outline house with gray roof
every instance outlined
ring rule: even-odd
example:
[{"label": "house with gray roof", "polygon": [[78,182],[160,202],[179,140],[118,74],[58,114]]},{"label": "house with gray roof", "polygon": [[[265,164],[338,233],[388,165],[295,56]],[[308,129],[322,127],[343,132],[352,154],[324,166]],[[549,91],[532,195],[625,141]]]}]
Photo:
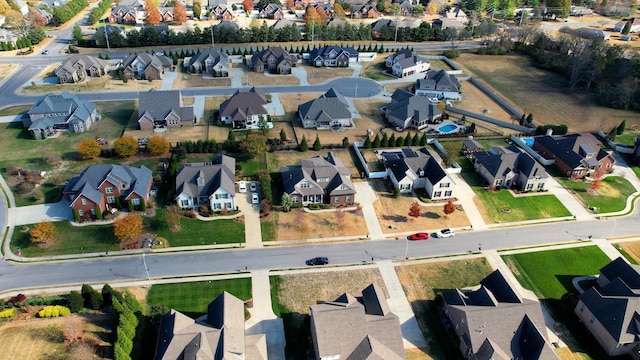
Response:
[{"label": "house with gray roof", "polygon": [[314,48],[309,55],[309,64],[316,67],[348,67],[350,62],[358,62],[359,53],[355,48],[351,47],[329,46],[325,46],[318,48]]},{"label": "house with gray roof", "polygon": [[143,11],[141,7],[137,7],[125,5],[121,3],[113,8],[107,18],[108,22],[112,24],[116,23],[121,24],[125,24],[134,25],[143,22],[139,12]]},{"label": "house with gray roof", "polygon": [[207,314],[195,320],[173,309],[168,312],[162,319],[160,323],[156,348],[155,360],[195,359],[203,360],[245,359],[267,360],[266,338],[264,334],[251,335],[245,334],[245,324],[244,305],[243,301],[225,291],[213,300],[207,307]]},{"label": "house with gray roof", "polygon": [[240,28],[238,24],[232,21],[225,20],[221,20],[215,27],[217,29],[223,29],[231,31],[238,31]]},{"label": "house with gray roof", "polygon": [[429,98],[459,100],[462,98],[460,82],[453,76],[441,69],[431,68],[426,74],[425,79],[418,79],[414,85],[413,92],[417,95]]},{"label": "house with gray roof", "polygon": [[173,61],[169,58],[163,55],[154,55],[143,52],[129,55],[122,63],[123,74],[128,78],[148,79],[157,80],[161,80],[165,71],[173,71]]},{"label": "house with gray roof", "polygon": [[318,98],[299,105],[298,110],[298,116],[304,128],[315,128],[319,130],[329,130],[327,129],[338,130],[344,128],[353,128],[355,127],[351,119],[351,112],[348,104],[344,96],[335,89],[332,88]]},{"label": "house with gray roof", "polygon": [[462,153],[466,155],[470,155],[474,152],[481,151],[485,151],[485,150],[484,146],[477,141],[473,139],[473,136],[468,136],[467,140],[464,141],[462,147]]},{"label": "house with gray roof", "polygon": [[56,135],[58,131],[81,132],[89,130],[92,124],[100,119],[94,104],[80,99],[75,95],[64,91],[59,94],[49,93],[35,103],[22,119],[23,124],[31,133],[34,139],[41,140]]},{"label": "house with gray roof", "polygon": [[12,32],[3,28],[0,28],[0,42],[9,43],[10,43],[15,46],[18,39],[18,36]]},{"label": "house with gray roof", "polygon": [[351,16],[357,18],[374,18],[372,19],[378,18],[381,13],[378,11],[375,5],[367,4],[362,5],[353,5],[351,9]]},{"label": "house with gray roof", "polygon": [[564,176],[576,179],[583,178],[589,174],[598,171],[609,173],[613,172],[615,160],[611,155],[601,148],[602,143],[593,134],[587,133],[578,133],[580,134],[557,135],[547,135],[534,138],[533,149],[546,159],[550,159],[554,160],[554,165]]},{"label": "house with gray roof", "polygon": [[215,49],[206,49],[191,57],[185,60],[185,66],[191,74],[196,74],[201,73],[203,76],[224,77],[228,76],[230,64],[228,55]]},{"label": "house with gray roof", "polygon": [[138,124],[141,130],[146,130],[159,129],[171,127],[193,126],[197,121],[194,112],[193,106],[184,106],[182,96],[180,90],[158,90],[152,89],[148,91],[139,93],[138,110]]},{"label": "house with gray roof", "polygon": [[70,203],[70,207],[83,219],[96,218],[99,210],[100,214],[106,211],[117,210],[129,203],[136,209],[142,209],[149,199],[149,193],[152,183],[152,171],[143,165],[138,168],[111,164],[90,165],[84,169],[80,175],[69,180],[63,191],[63,195]]},{"label": "house with gray roof", "polygon": [[387,120],[395,130],[400,131],[407,129],[411,129],[422,130],[426,128],[431,124],[437,124],[441,122],[443,114],[439,108],[427,98],[422,96],[418,96],[401,89],[396,89],[391,97],[391,101],[384,109],[384,114]]},{"label": "house with gray roof", "polygon": [[395,77],[404,77],[427,72],[430,67],[430,63],[426,57],[416,55],[411,51],[406,50],[405,49],[388,56],[386,61],[387,67]]},{"label": "house with gray roof", "polygon": [[269,47],[267,48],[255,53],[251,58],[250,67],[256,72],[264,72],[265,70],[273,74],[291,74],[291,68],[296,66],[297,60],[296,56],[287,52],[283,47]]},{"label": "house with gray roof", "polygon": [[443,309],[448,321],[447,327],[455,332],[462,355],[468,360],[518,359],[557,360],[559,359],[550,345],[540,302],[524,298],[509,284],[498,269],[480,281],[479,287],[452,290],[443,296]]},{"label": "house with gray roof", "polygon": [[310,306],[311,332],[315,353],[317,359],[374,359],[397,360],[405,358],[400,322],[397,315],[390,311],[383,292],[377,285],[371,284],[362,291],[362,297],[357,298],[350,294],[345,293],[333,301],[329,301]]},{"label": "house with gray roof", "polygon": [[537,162],[528,154],[519,150],[519,148],[514,145],[507,147],[492,147],[487,151],[478,151],[470,153],[469,158],[476,172],[489,186],[494,187],[510,189],[514,188],[521,191],[540,191],[545,190],[545,184],[549,177],[543,166]]},{"label": "house with gray roof", "polygon": [[109,69],[106,61],[93,56],[77,54],[67,57],[55,71],[59,83],[74,83],[83,81],[89,78],[99,78],[106,75]]},{"label": "house with gray roof", "polygon": [[268,113],[265,107],[267,103],[266,94],[263,90],[257,89],[254,87],[247,91],[242,92],[238,89],[232,97],[223,102],[220,106],[219,115],[220,119],[224,124],[231,125],[235,128],[249,128],[257,126],[261,118],[268,119]]},{"label": "house with gray roof", "polygon": [[578,302],[574,310],[580,321],[595,338],[609,356],[629,355],[632,359],[640,359],[640,268],[636,265],[631,265],[624,259],[619,257],[601,269],[595,285],[579,295]]},{"label": "house with gray roof", "polygon": [[351,205],[354,204],[356,191],[351,179],[351,172],[344,164],[341,158],[335,156],[332,152],[328,152],[328,157],[317,156],[306,159],[302,159],[300,165],[293,165],[281,166],[280,171],[282,176],[284,191],[291,197],[293,204],[301,204],[305,206],[312,204]]},{"label": "house with gray roof", "polygon": [[201,206],[207,206],[213,211],[220,211],[223,209],[232,210],[236,210],[235,197],[235,159],[225,155],[220,155],[214,159],[211,163],[189,163],[182,166],[178,171],[176,175],[175,202],[182,208],[193,209],[197,209]]},{"label": "house with gray roof", "polygon": [[428,149],[424,148],[417,151],[410,148],[405,148],[400,151],[381,151],[381,155],[383,163],[387,171],[387,175],[395,187],[402,193],[410,193],[418,189],[424,189],[431,200],[442,200],[455,197],[455,193],[456,183],[445,171],[440,165],[438,160]]}]

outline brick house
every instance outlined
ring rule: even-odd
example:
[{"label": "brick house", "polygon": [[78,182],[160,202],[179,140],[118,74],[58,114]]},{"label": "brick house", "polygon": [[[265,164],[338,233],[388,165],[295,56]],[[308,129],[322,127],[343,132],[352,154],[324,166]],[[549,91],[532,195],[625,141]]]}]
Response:
[{"label": "brick house", "polygon": [[139,94],[138,109],[138,123],[141,130],[150,130],[158,128],[192,126],[197,122],[192,106],[183,106],[182,94],[180,90],[167,90],[161,91],[152,89],[147,92],[143,92]]},{"label": "brick house", "polygon": [[358,51],[352,47],[328,46],[325,46],[313,49],[310,53],[308,63],[316,67],[348,67],[350,62],[358,62]]},{"label": "brick house", "polygon": [[163,55],[158,56],[142,52],[143,53],[134,54],[130,55],[123,61],[122,70],[124,74],[127,78],[133,78],[146,79],[161,80],[165,71],[173,71],[173,63],[171,59]]},{"label": "brick house", "polygon": [[69,180],[63,191],[63,195],[70,203],[70,207],[77,212],[81,219],[96,218],[98,208],[101,213],[122,207],[126,207],[129,202],[137,209],[141,209],[143,203],[146,204],[149,199],[149,193],[152,183],[152,171],[143,165],[138,168],[111,164],[102,164],[98,165],[92,165],[83,170],[80,175]]},{"label": "brick house", "polygon": [[59,83],[74,83],[82,81],[88,78],[97,78],[105,76],[108,71],[108,65],[106,61],[89,55],[73,55],[66,58],[62,63],[55,71],[56,76],[58,79]]},{"label": "brick house", "polygon": [[312,204],[351,205],[355,203],[355,188],[351,180],[351,173],[339,157],[334,156],[332,152],[329,152],[327,157],[317,156],[306,159],[302,159],[300,165],[294,165],[282,166],[280,170],[282,176],[284,188],[284,192],[290,195],[293,203],[305,206]]},{"label": "brick house", "polygon": [[291,68],[295,67],[297,60],[296,56],[289,53],[281,47],[270,47],[254,54],[251,59],[251,66],[255,72],[263,72],[266,70],[274,74],[291,74]]}]

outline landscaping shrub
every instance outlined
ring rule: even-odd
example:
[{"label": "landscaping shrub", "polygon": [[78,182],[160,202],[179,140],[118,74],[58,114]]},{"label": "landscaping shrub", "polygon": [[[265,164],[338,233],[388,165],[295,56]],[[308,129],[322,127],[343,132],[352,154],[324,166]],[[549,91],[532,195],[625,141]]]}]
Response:
[{"label": "landscaping shrub", "polygon": [[456,50],[447,50],[443,51],[442,55],[450,59],[456,58],[460,56],[460,51]]},{"label": "landscaping shrub", "polygon": [[38,312],[38,317],[43,318],[62,317],[70,315],[71,313],[70,309],[66,307],[58,305],[54,305],[56,306],[47,306]]},{"label": "landscaping shrub", "polygon": [[27,299],[26,295],[22,294],[19,294],[15,296],[10,298],[7,302],[13,305],[15,305],[18,303],[24,303]]},{"label": "landscaping shrub", "polygon": [[83,284],[81,291],[84,301],[84,307],[95,310],[98,310],[102,308],[103,301],[102,294],[93,289],[89,284]]},{"label": "landscaping shrub", "polygon": [[0,311],[0,319],[5,319],[16,315],[16,309],[14,308],[9,308],[11,309],[6,309],[2,311]]},{"label": "landscaping shrub", "polygon": [[82,295],[78,292],[76,291],[71,291],[69,294],[69,300],[68,305],[70,310],[74,313],[81,311],[84,305],[84,299]]}]

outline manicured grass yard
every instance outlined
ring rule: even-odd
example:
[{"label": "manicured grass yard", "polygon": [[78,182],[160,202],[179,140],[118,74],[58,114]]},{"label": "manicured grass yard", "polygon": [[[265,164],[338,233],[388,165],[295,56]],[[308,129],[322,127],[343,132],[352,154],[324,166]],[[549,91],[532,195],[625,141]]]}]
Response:
[{"label": "manicured grass yard", "polygon": [[164,219],[164,211],[158,208],[156,216],[149,221],[148,228],[159,236],[166,238],[169,242],[171,247],[220,244],[245,243],[245,237],[244,224],[235,220],[224,219],[209,221],[203,221],[196,219],[192,219],[183,217],[180,223],[181,231],[175,232],[170,231]]},{"label": "manicured grass yard", "polygon": [[147,305],[150,307],[155,304],[163,304],[170,309],[174,309],[192,317],[197,317],[206,313],[208,304],[224,291],[226,291],[244,301],[251,299],[251,278],[241,278],[237,279],[230,279],[211,281],[165,284],[157,284],[152,286],[146,298]]},{"label": "manicured grass yard", "polygon": [[[487,191],[479,184],[476,174],[462,173],[463,177],[472,188],[482,203],[478,204],[485,221],[492,223],[500,223],[550,218],[570,216],[571,214],[557,198],[553,195],[543,195],[515,197],[508,191],[503,189],[498,191]],[[503,212],[502,209],[509,209],[509,212]]]},{"label": "manicured grass yard", "polygon": [[[29,232],[20,232],[20,227],[15,228],[11,241],[11,248],[13,252],[17,254],[19,248],[22,252],[22,256],[27,257],[33,257],[83,253],[102,252],[119,250],[119,246],[115,240],[112,225],[101,225],[76,227],[64,221],[54,223],[56,230],[56,235],[54,240],[42,246],[31,244]],[[26,225],[31,229],[35,225]]]},{"label": "manicured grass yard", "polygon": [[617,176],[608,176],[602,180],[595,193],[591,193],[590,189],[592,182],[574,181],[565,178],[559,179],[564,186],[573,190],[586,207],[598,207],[597,213],[604,213],[620,211],[625,208],[626,200],[630,195],[636,191],[632,184],[627,179]]}]

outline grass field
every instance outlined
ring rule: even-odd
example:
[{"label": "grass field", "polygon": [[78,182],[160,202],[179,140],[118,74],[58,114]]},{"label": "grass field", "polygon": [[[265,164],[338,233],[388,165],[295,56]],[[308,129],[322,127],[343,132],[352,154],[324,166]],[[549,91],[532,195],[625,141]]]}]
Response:
[{"label": "grass field", "polygon": [[354,70],[350,68],[335,68],[304,66],[304,67],[307,73],[307,79],[310,84],[315,84],[322,83],[333,78],[340,77],[349,77],[353,75]]},{"label": "grass field", "polygon": [[628,127],[635,125],[640,127],[640,112],[611,109],[597,105],[593,93],[588,93],[578,89],[570,92],[567,85],[567,80],[553,73],[533,67],[527,57],[518,55],[500,56],[487,56],[465,53],[456,60],[467,74],[472,74],[483,80],[518,107],[534,115],[534,122],[541,125],[563,123],[568,124],[570,132],[591,131],[602,129],[607,132],[626,118]]},{"label": "grass field", "polygon": [[597,213],[606,213],[620,211],[625,208],[627,198],[636,191],[633,185],[627,179],[617,176],[606,176],[601,182],[595,193],[592,193],[590,187],[592,182],[575,181],[565,178],[557,179],[567,188],[573,190],[573,192],[581,201],[586,208],[591,207],[598,207]]},{"label": "grass field", "polygon": [[[54,222],[56,230],[56,236],[53,240],[42,246],[35,244],[31,244],[29,232],[21,233],[20,228],[16,228],[11,239],[11,251],[17,254],[20,248],[23,257],[32,257],[73,254],[113,251],[119,250],[119,246],[115,239],[112,225],[103,225],[75,227],[66,222]],[[31,229],[34,225],[26,225]]]},{"label": "grass field", "polygon": [[367,227],[363,216],[356,215],[354,211],[344,211],[344,217],[342,225],[339,225],[335,212],[326,212],[308,213],[301,210],[295,210],[290,212],[284,212],[278,213],[276,232],[277,235],[276,240],[287,240],[330,237],[347,236],[354,236],[359,235],[364,237],[367,233]]},{"label": "grass field", "polygon": [[626,131],[621,135],[617,135],[615,139],[616,144],[617,143],[621,143],[629,146],[633,146],[638,136],[640,136],[640,131]]},{"label": "grass field", "polygon": [[478,259],[433,263],[396,267],[396,271],[423,334],[430,346],[426,352],[430,359],[442,360],[463,359],[459,349],[448,336],[446,331],[440,319],[440,310],[436,305],[437,299],[445,293],[456,288],[460,288],[477,285],[479,281],[492,272],[491,268],[484,258]]},{"label": "grass field", "polygon": [[226,291],[244,301],[251,299],[251,278],[241,278],[237,279],[229,279],[210,281],[180,283],[166,284],[157,284],[152,286],[146,298],[146,302],[149,308],[155,304],[163,304],[170,309],[174,309],[194,318],[206,313],[208,304],[224,291]]},{"label": "grass field", "polygon": [[309,326],[307,321],[309,313],[309,306],[313,305],[320,301],[332,301],[342,294],[346,292],[359,297],[362,290],[371,283],[378,285],[385,292],[385,298],[389,297],[378,269],[370,269],[366,270],[347,270],[276,276],[270,276],[273,311],[276,315],[283,318],[286,338],[286,359],[305,359],[309,343]]},{"label": "grass field", "polygon": [[503,223],[570,216],[571,214],[561,202],[553,195],[542,195],[515,197],[508,191],[504,189],[496,191],[489,191],[479,184],[476,174],[468,173],[461,174],[477,196],[474,200],[485,221],[489,223]]}]

